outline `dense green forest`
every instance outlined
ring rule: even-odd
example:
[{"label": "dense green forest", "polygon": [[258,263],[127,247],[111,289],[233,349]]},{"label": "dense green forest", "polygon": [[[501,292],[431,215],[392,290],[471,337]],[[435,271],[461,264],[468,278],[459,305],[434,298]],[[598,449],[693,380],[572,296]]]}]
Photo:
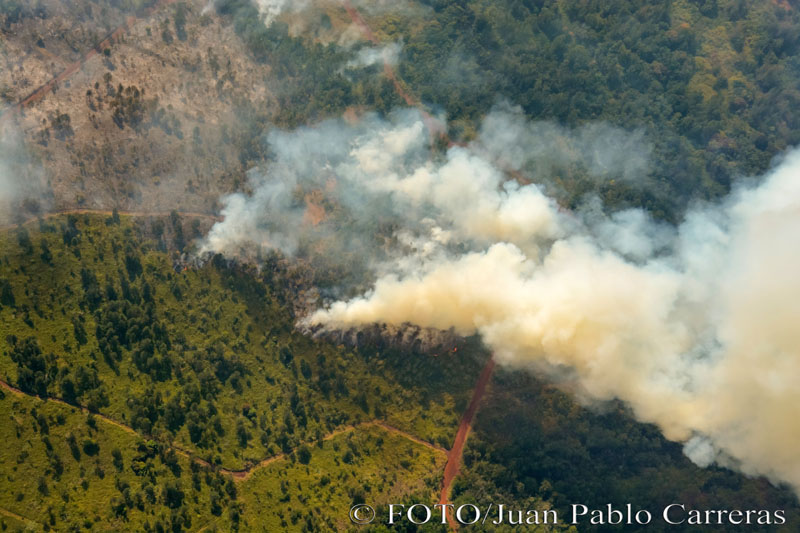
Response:
[{"label": "dense green forest", "polygon": [[[800,528],[800,506],[794,493],[788,487],[776,488],[764,479],[751,479],[723,468],[699,469],[683,455],[680,444],[665,440],[656,427],[636,422],[625,407],[615,402],[587,409],[579,405],[569,393],[542,382],[529,374],[501,370],[495,374],[492,388],[484,402],[464,456],[465,470],[453,486],[453,500],[456,504],[477,501],[513,502],[517,508],[541,508],[541,502],[547,502],[564,517],[569,517],[571,504],[582,503],[596,510],[610,503],[617,509],[632,501],[635,508],[649,510],[655,517],[648,526],[606,526],[594,528],[583,522],[579,531],[725,531],[734,530],[791,532]],[[676,501],[691,509],[784,509],[788,523],[782,526],[761,526],[754,524],[736,529],[732,526],[675,526],[662,522],[660,511]]]},{"label": "dense green forest", "polygon": [[255,6],[248,0],[218,0],[216,4],[218,13],[230,17],[238,34],[258,61],[268,63],[281,84],[277,91],[280,102],[278,116],[270,119],[280,126],[294,127],[341,114],[348,106],[361,105],[384,113],[402,103],[390,81],[381,76],[375,76],[375,70],[343,72],[343,67],[351,55],[351,51],[335,44],[322,44],[306,37],[290,35],[288,25],[279,21],[267,26],[262,21]]},{"label": "dense green forest", "polygon": [[[715,199],[728,192],[733,179],[763,172],[778,152],[800,142],[800,120],[794,110],[800,103],[800,11],[780,3],[751,0],[677,0],[645,4],[631,0],[611,3],[602,1],[558,2],[516,0],[423,0],[429,11],[422,21],[401,12],[369,17],[368,22],[386,42],[403,42],[403,51],[397,71],[403,81],[429,110],[445,112],[451,136],[457,140],[471,140],[481,117],[501,100],[519,105],[532,120],[549,120],[573,127],[590,121],[605,121],[632,130],[643,129],[654,147],[652,175],[659,187],[642,188],[628,183],[591,184],[579,177],[563,176],[567,191],[563,202],[573,206],[588,192],[599,193],[610,207],[645,206],[659,217],[676,221],[692,198]],[[294,82],[284,93],[277,125],[291,126],[339,114],[350,105],[384,111],[400,103],[387,79],[374,70],[345,76],[340,67],[351,53],[334,44],[323,45],[307,37],[289,37],[287,26],[279,21],[267,27],[260,23],[254,7],[245,0],[217,1],[219,13],[230,16],[253,55]]]},{"label": "dense green forest", "polygon": [[[514,0],[454,2],[431,0],[436,20],[419,33],[408,35],[400,74],[425,100],[444,107],[450,118],[473,121],[500,96],[522,106],[528,116],[573,125],[588,121],[604,120],[630,129],[644,128],[656,148],[655,174],[662,201],[670,211],[679,211],[691,197],[711,198],[726,193],[734,177],[762,172],[776,152],[800,142],[800,122],[793,110],[800,102],[797,80],[800,74],[800,12],[765,2],[710,0],[644,3],[632,1],[543,2]],[[444,84],[440,74],[456,56],[470,60],[476,83],[466,83],[458,70]],[[658,210],[652,199],[625,196],[625,192],[604,190],[607,201],[643,203]]]}]

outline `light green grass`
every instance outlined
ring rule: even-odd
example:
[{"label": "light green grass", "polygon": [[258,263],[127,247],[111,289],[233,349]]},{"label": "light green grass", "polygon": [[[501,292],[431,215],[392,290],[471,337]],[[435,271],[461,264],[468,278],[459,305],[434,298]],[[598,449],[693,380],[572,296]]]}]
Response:
[{"label": "light green grass", "polygon": [[[75,408],[5,392],[0,404],[0,438],[4,444],[0,452],[0,473],[3,489],[0,493],[0,507],[24,517],[43,527],[51,527],[56,531],[67,531],[76,526],[94,531],[111,531],[140,530],[146,520],[153,521],[170,510],[163,506],[161,488],[166,481],[177,481],[190,496],[186,498],[187,514],[193,523],[206,522],[213,517],[208,511],[209,491],[204,483],[199,490],[190,490],[190,463],[185,457],[176,457],[180,470],[177,476],[157,458],[152,461],[155,483],[156,503],[145,502],[142,511],[135,507],[127,512],[127,518],[114,516],[109,503],[124,496],[117,486],[118,481],[126,483],[133,498],[141,496],[148,477],[136,475],[131,468],[132,460],[138,455],[137,448],[141,438],[96,418],[96,428],[89,427],[86,415]],[[91,456],[84,453],[83,444],[86,439],[92,439],[99,445],[99,452]],[[75,458],[66,440],[71,433],[78,443],[79,457]],[[116,448],[122,453],[122,470],[115,468],[112,452]],[[63,471],[59,476],[52,464],[55,459],[63,464]],[[48,431],[43,432],[37,421],[40,416],[47,421]]]},{"label": "light green grass", "polygon": [[[307,515],[320,530],[343,527],[350,501],[361,492],[374,501],[419,495],[427,500],[439,483],[445,454],[373,426],[357,426],[375,418],[441,447],[449,447],[483,357],[479,346],[467,346],[457,355],[434,357],[396,349],[350,348],[298,333],[280,280],[265,283],[253,268],[208,265],[175,272],[172,253],[162,251],[151,230],[158,220],[122,217],[119,225],[107,223],[105,216],[81,215],[74,219],[81,237],[66,245],[61,234],[68,221],[66,215],[26,224],[33,252],[22,250],[15,229],[0,232],[0,278],[10,281],[15,304],[0,306],[0,378],[19,386],[20,366],[11,359],[11,335],[20,340],[34,336],[44,355],[53,354],[55,377],[46,390],[49,396],[62,396],[60,372],[74,373],[81,367],[95,370],[109,401],[98,412],[126,426],[134,426],[135,403],[159,397],[163,400],[151,430],[132,434],[95,416],[97,430],[87,427],[87,415],[76,408],[9,393],[2,402],[3,440],[11,443],[0,457],[3,476],[0,507],[48,526],[61,531],[75,525],[96,531],[143,530],[147,523],[169,525],[179,513],[189,518],[192,531],[207,526],[226,532],[237,525],[232,517],[240,513],[242,530],[271,530],[285,520],[289,529],[302,529]],[[161,381],[135,367],[132,350],[123,349],[121,358],[110,367],[95,334],[98,316],[88,307],[80,270],[91,270],[103,292],[109,282],[120,296],[124,281],[142,294],[146,282],[153,290],[154,321],[148,327],[164,326],[170,345],[156,348],[156,354],[170,358],[172,375]],[[176,456],[182,472],[176,477],[157,456],[151,460],[157,500],[142,507],[126,505],[127,521],[114,515],[112,505],[126,499],[114,480],[129,483],[128,500],[144,490],[141,477],[130,468],[144,438],[177,448],[231,470],[239,470],[307,444],[313,453],[309,466],[293,462],[290,453],[237,485],[238,501],[228,495],[217,474],[198,473],[200,484],[194,487],[189,458]],[[204,443],[192,443],[186,422],[172,432],[165,423],[165,403],[182,393],[184,414],[199,405],[215,412],[221,431]],[[217,346],[222,360],[240,362],[239,386],[216,377],[204,353]],[[34,407],[48,419],[50,445],[65,467],[57,480],[32,413]],[[65,437],[72,432],[79,445],[88,437],[99,443],[99,455],[75,460]],[[179,482],[186,496],[181,508],[168,509],[160,491],[170,482]],[[197,402],[189,401],[192,389],[209,380],[217,386],[216,395],[201,394]],[[125,263],[126,247],[141,263],[142,275],[129,277]],[[81,317],[88,340],[80,346],[74,330],[73,317]],[[323,443],[320,449],[316,443],[332,432],[351,425],[359,427]],[[124,469],[117,473],[111,453],[116,448],[122,452]],[[280,480],[289,481],[289,501],[281,501]],[[53,256],[49,263],[41,259],[43,240]],[[243,446],[236,428],[244,428],[250,437]],[[352,442],[353,464],[341,461]],[[101,313],[111,303],[104,295],[97,308]],[[280,360],[287,349],[294,356],[288,364]],[[212,491],[220,504],[211,514]],[[76,399],[86,406],[90,392]],[[332,483],[321,487],[322,476],[328,476]],[[41,476],[48,489],[38,490]],[[94,471],[99,464],[104,478]]]},{"label": "light green grass", "polygon": [[311,460],[307,465],[290,458],[277,461],[256,472],[243,483],[241,501],[245,502],[242,517],[242,528],[249,531],[317,531],[340,531],[352,526],[348,517],[348,510],[358,499],[378,508],[390,502],[401,502],[410,494],[430,505],[438,500],[438,490],[446,457],[443,452],[430,449],[378,427],[367,426],[311,447]]}]

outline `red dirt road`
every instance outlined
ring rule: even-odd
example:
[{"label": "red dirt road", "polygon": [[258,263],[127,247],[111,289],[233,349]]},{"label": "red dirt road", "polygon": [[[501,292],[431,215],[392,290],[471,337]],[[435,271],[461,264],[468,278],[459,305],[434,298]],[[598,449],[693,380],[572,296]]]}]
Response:
[{"label": "red dirt road", "polygon": [[[420,101],[412,96],[405,88],[396,74],[393,66],[387,62],[384,62],[384,74],[392,83],[396,92],[409,107],[417,107],[421,114],[424,122],[431,136],[432,141],[437,137],[442,136],[451,144],[450,140],[447,136],[445,126],[422,107]],[[361,28],[362,32],[367,40],[376,45],[381,43],[363,18],[358,10],[353,6],[349,0],[344,0],[343,5],[344,8],[354,23]]]},{"label": "red dirt road", "polygon": [[[459,473],[464,446],[468,437],[474,418],[483,395],[493,372],[495,365],[494,357],[491,356],[482,370],[475,387],[469,404],[461,419],[452,448],[448,454],[448,460],[444,469],[443,484],[439,504],[448,504],[452,482]],[[452,515],[452,511],[448,507],[447,512],[448,523],[453,530],[457,529],[457,525]]]},{"label": "red dirt road", "polygon": [[[460,422],[453,445],[448,454],[448,459],[444,470],[442,491],[439,503],[444,504],[448,503],[452,482],[459,473],[464,447],[480,402],[493,372],[495,362],[493,356],[488,360],[481,373],[475,386],[471,400]],[[423,120],[431,136],[432,141],[437,137],[444,138],[449,146],[455,144],[448,136],[445,127],[422,107],[421,102],[410,95],[397,76],[392,65],[384,61],[384,74],[392,83],[397,93],[409,107],[417,107],[422,115]],[[353,22],[360,27],[366,39],[375,45],[379,44],[379,40],[358,11],[349,0],[343,0],[343,6]],[[451,510],[447,507],[447,521],[452,530],[457,530],[457,524],[453,518]],[[512,176],[519,181],[523,181],[517,176]]]}]

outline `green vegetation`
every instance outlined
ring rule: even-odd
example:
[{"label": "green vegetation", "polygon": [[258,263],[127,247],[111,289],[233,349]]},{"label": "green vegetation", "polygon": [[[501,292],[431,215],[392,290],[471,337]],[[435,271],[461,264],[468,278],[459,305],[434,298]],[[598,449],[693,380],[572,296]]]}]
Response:
[{"label": "green vegetation", "polygon": [[[472,338],[454,355],[435,357],[365,339],[356,348],[296,332],[294,310],[307,287],[354,274],[332,270],[322,261],[291,265],[276,255],[265,258],[258,270],[216,256],[199,265],[181,259],[200,231],[179,216],[135,218],[110,216],[69,215],[44,219],[0,232],[0,377],[8,386],[0,389],[1,475],[0,530],[136,531],[322,531],[349,528],[346,511],[352,503],[435,502],[445,455],[469,394],[486,354]],[[682,0],[646,5],[634,1],[422,0],[426,12],[364,14],[381,40],[404,43],[397,75],[431,111],[445,111],[452,140],[472,141],[481,118],[501,100],[519,105],[531,120],[551,120],[571,127],[597,120],[644,132],[653,146],[653,188],[585,179],[578,169],[556,176],[564,205],[577,206],[587,192],[599,194],[611,209],[643,205],[661,219],[676,220],[691,199],[720,197],[738,175],[761,173],[775,154],[800,140],[798,77],[800,73],[800,12],[779,2],[748,0]],[[522,509],[566,509],[570,503],[658,506],[677,501],[703,508],[785,508],[789,519],[786,531],[798,530],[800,514],[796,497],[789,491],[718,468],[698,469],[652,427],[638,424],[616,403],[599,413],[581,408],[565,394],[523,374],[498,373],[477,419],[453,493],[456,503],[499,502]],[[219,0],[215,8],[231,22],[255,61],[270,65],[269,89],[277,98],[276,114],[237,97],[232,129],[222,128],[221,142],[236,145],[242,171],[268,158],[261,133],[271,124],[293,127],[341,114],[349,108],[387,111],[404,104],[379,66],[350,71],[343,68],[355,51],[290,33],[282,21],[265,28],[251,0]],[[108,112],[120,129],[158,128],[183,140],[180,109],[164,108],[141,87],[121,85],[109,72],[86,93],[86,108]],[[192,8],[180,3],[155,29],[166,47],[193,39]],[[6,29],[34,17],[45,21],[48,10],[15,0],[0,0],[0,25]],[[209,48],[205,59],[221,99],[235,78],[230,59]],[[39,142],[74,140],[71,116],[59,110],[42,123]],[[127,0],[111,3],[125,12],[151,6],[154,0]],[[190,126],[195,150],[208,132]],[[108,144],[98,154],[109,169],[113,148]],[[204,64],[200,55],[185,64],[190,73]],[[323,12],[321,25],[331,30],[331,17]],[[117,172],[127,179],[131,166]]]},{"label": "green vegetation", "polygon": [[661,195],[650,199],[633,190],[619,191],[609,184],[600,190],[609,203],[645,205],[664,216],[681,212],[690,198],[718,196],[727,192],[731,179],[741,174],[755,174],[764,171],[774,154],[800,141],[800,122],[790,109],[800,101],[796,80],[800,74],[800,12],[773,3],[747,0],[679,0],[644,5],[640,2],[552,2],[513,0],[472,0],[457,3],[444,0],[425,0],[435,12],[423,30],[403,36],[406,44],[399,74],[426,102],[445,107],[456,134],[469,136],[472,125],[499,97],[520,105],[532,119],[552,119],[570,125],[601,119],[630,129],[644,128],[655,145],[655,174]]},{"label": "green vegetation", "polygon": [[[0,437],[6,445],[0,453],[0,470],[6,489],[0,492],[0,527],[4,531],[195,531],[205,527],[207,531],[339,531],[347,522],[347,510],[355,502],[362,502],[366,498],[383,504],[392,497],[431,501],[440,481],[437,473],[443,466],[445,453],[422,446],[374,425],[342,432],[324,441],[301,447],[296,453],[280,456],[242,481],[191,460],[183,453],[67,405],[2,390],[0,394]],[[301,450],[309,454],[304,461]]]},{"label": "green vegetation", "polygon": [[[368,24],[386,41],[403,41],[403,53],[397,71],[404,83],[432,110],[445,110],[451,135],[456,141],[473,139],[480,118],[502,99],[520,105],[531,120],[552,120],[572,127],[590,121],[605,121],[632,130],[643,129],[654,146],[652,175],[658,186],[645,188],[617,181],[597,184],[579,174],[558,176],[564,204],[574,206],[588,193],[598,193],[609,207],[644,206],[661,218],[677,220],[692,198],[716,198],[727,192],[734,177],[762,173],[777,152],[800,142],[800,123],[792,110],[800,101],[796,80],[800,75],[800,12],[778,3],[753,0],[682,0],[644,5],[639,2],[550,2],[522,0],[422,0],[429,10],[423,18],[399,12],[368,17]],[[289,35],[285,24],[276,22],[266,29],[249,0],[226,0],[217,3],[220,14],[231,15],[236,29],[256,59],[270,63],[277,76],[292,81],[283,91],[278,124],[292,126],[339,114],[348,106],[362,106],[383,112],[402,103],[387,80],[375,69],[343,76],[342,67],[354,52]]]},{"label": "green vegetation", "polygon": [[420,502],[435,502],[441,480],[439,475],[445,464],[445,454],[413,443],[404,437],[388,433],[380,428],[373,427],[363,431],[339,435],[332,439],[310,447],[310,461],[303,461],[299,452],[294,457],[277,461],[256,472],[247,480],[249,505],[242,514],[243,520],[251,530],[280,531],[299,527],[306,531],[340,531],[352,527],[348,518],[343,512],[332,516],[330,509],[348,509],[355,503],[368,502],[376,507],[407,498]]},{"label": "green vegetation", "polygon": [[[702,469],[694,465],[683,455],[680,444],[666,441],[655,426],[638,423],[623,406],[613,403],[588,410],[577,404],[568,393],[542,383],[527,373],[500,371],[495,374],[490,391],[483,403],[464,455],[465,469],[454,484],[452,497],[455,504],[479,501],[498,501],[523,509],[552,505],[562,517],[570,517],[570,505],[578,502],[597,509],[611,503],[616,509],[632,502],[635,507],[650,510],[656,518],[641,531],[708,531],[707,527],[692,528],[667,525],[660,520],[660,512],[667,505],[678,502],[695,509],[784,509],[788,522],[783,526],[745,526],[751,531],[790,532],[800,528],[800,506],[795,495],[788,487],[776,488],[763,479],[750,479],[726,469],[715,467]],[[635,527],[604,526],[597,531],[636,531]],[[580,531],[595,531],[584,523]]]},{"label": "green vegetation", "polygon": [[[450,364],[449,360],[368,346],[355,351],[304,336],[294,330],[289,275],[279,264],[261,273],[214,258],[201,268],[170,261],[166,246],[183,245],[190,231],[177,214],[163,219],[132,219],[115,214],[109,217],[71,215],[42,220],[0,234],[0,378],[28,395],[4,392],[5,442],[19,441],[22,445],[8,447],[1,467],[10,469],[2,508],[30,519],[46,515],[57,531],[81,516],[104,531],[125,520],[141,525],[159,520],[177,532],[208,518],[227,531],[238,512],[256,524],[282,519],[261,514],[261,505],[249,508],[227,492],[231,470],[252,470],[266,458],[283,457],[275,462],[338,480],[312,500],[293,489],[294,511],[314,509],[313,520],[338,521],[347,515],[333,504],[350,495],[391,488],[398,496],[437,488],[443,454],[366,422],[378,419],[437,445],[448,446],[483,355],[477,348],[464,348],[463,367]],[[248,483],[270,487],[274,480],[256,472]],[[357,464],[364,468],[364,476],[353,476]],[[305,527],[287,515],[294,529]],[[267,488],[276,498],[287,496]],[[277,501],[268,509],[281,510]]]},{"label": "green vegetation", "polygon": [[282,126],[293,127],[341,114],[348,106],[364,106],[382,113],[402,104],[390,81],[381,76],[375,76],[375,69],[343,72],[343,67],[350,57],[350,51],[334,44],[325,45],[290,35],[286,24],[277,22],[268,27],[263,24],[256,8],[249,0],[222,0],[216,3],[219,14],[231,16],[237,33],[241,37],[256,60],[269,64],[275,77],[288,85],[278,92],[280,108],[278,115],[272,119]]},{"label": "green vegetation", "polygon": [[[468,373],[455,389],[415,390],[412,382],[421,371],[432,379],[448,372],[443,361],[432,358],[389,358],[389,352],[363,351],[358,354],[324,342],[316,342],[296,332],[288,305],[276,299],[273,289],[244,268],[229,267],[218,257],[199,269],[174,269],[155,241],[140,239],[146,225],[72,215],[40,224],[40,231],[17,230],[2,242],[4,288],[14,307],[5,304],[0,335],[6,356],[0,362],[0,368],[8,381],[33,394],[58,397],[105,413],[148,435],[178,442],[214,463],[236,468],[324,435],[343,424],[360,422],[385,412],[389,422],[431,441],[448,443],[459,414],[455,406],[471,385]],[[280,288],[281,273],[264,272]],[[183,240],[183,230],[174,233],[175,240]],[[151,225],[161,232],[162,220]],[[398,376],[410,372],[411,378]]]},{"label": "green vegetation", "polygon": [[[97,418],[62,404],[38,400],[4,391],[4,397],[0,402],[0,436],[5,444],[0,462],[5,489],[0,492],[0,508],[29,519],[36,527],[25,531],[53,530],[58,531],[110,530],[177,531],[197,528],[212,519],[210,501],[221,497],[227,507],[233,499],[224,490],[228,481],[225,477],[193,464],[186,458],[151,440],[147,440]],[[0,515],[0,521],[14,531],[14,522],[9,522],[5,515]]]}]

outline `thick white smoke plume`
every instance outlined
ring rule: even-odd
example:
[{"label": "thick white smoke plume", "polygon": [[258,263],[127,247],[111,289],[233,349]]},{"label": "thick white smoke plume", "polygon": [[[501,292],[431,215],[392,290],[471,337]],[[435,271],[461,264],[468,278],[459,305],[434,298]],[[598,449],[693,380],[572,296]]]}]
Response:
[{"label": "thick white smoke plume", "polygon": [[[525,169],[534,182],[546,182],[557,167],[568,164],[605,179],[637,179],[647,172],[647,152],[643,138],[603,124],[569,132],[546,124],[529,124],[511,109],[491,113],[472,147],[454,147],[433,161],[422,120],[415,112],[401,112],[387,122],[371,116],[352,127],[337,121],[289,133],[272,133],[268,140],[276,158],[266,171],[251,173],[252,196],[234,195],[225,200],[224,220],[212,229],[204,248],[231,254],[253,243],[291,253],[316,240],[341,240],[340,250],[354,250],[367,259],[375,279],[362,295],[330,303],[307,318],[305,325],[333,330],[355,328],[380,323],[450,329],[464,335],[479,333],[500,363],[572,381],[586,400],[622,399],[640,420],[657,424],[669,439],[685,443],[685,453],[702,467],[715,462],[800,487],[800,337],[795,322],[800,313],[800,150],[788,154],[757,184],[739,188],[723,205],[694,207],[679,228],[655,224],[642,211],[630,210],[607,216],[593,207],[580,214],[563,211],[534,184],[519,184],[498,168]],[[310,225],[299,192],[315,188],[331,200],[321,221]],[[379,243],[372,236],[388,219],[393,238]]]}]

